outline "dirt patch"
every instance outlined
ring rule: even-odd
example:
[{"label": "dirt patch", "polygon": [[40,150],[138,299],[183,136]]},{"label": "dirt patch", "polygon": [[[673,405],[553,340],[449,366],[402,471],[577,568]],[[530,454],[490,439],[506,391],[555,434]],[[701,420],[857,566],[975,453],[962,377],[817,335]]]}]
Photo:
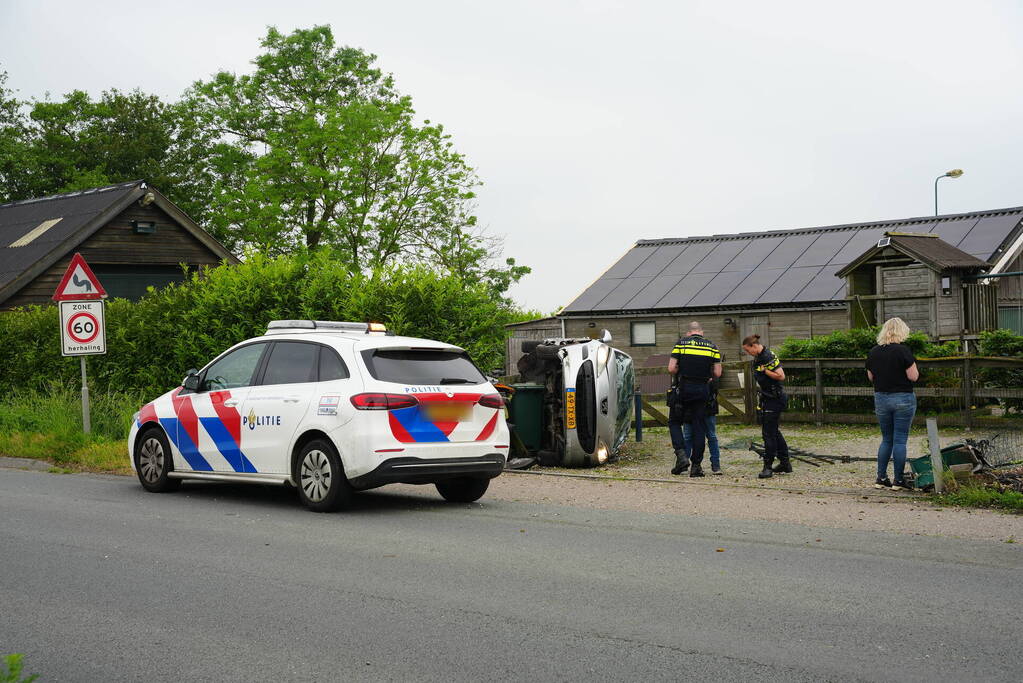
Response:
[{"label": "dirt patch", "polygon": [[[844,455],[871,458],[866,462],[822,464],[818,467],[793,459],[793,473],[764,480],[756,479],[762,468],[761,458],[747,448],[750,440],[762,441],[759,427],[743,425],[719,425],[718,430],[723,476],[710,476],[709,452],[705,453],[704,468],[710,480],[772,488],[859,490],[872,488],[876,475],[876,454],[880,439],[877,428],[869,425],[839,425],[820,428],[812,426],[782,424],[782,430],[790,446],[822,455]],[[622,456],[615,462],[589,472],[604,476],[651,479],[669,477],[674,457],[667,428],[644,429],[644,440],[639,443],[631,441],[626,444]],[[908,456],[915,457],[927,454],[926,431],[915,428],[908,441]],[[942,445],[962,439],[962,430],[942,430]]]},{"label": "dirt patch", "polygon": [[712,483],[701,480],[680,479],[658,482],[507,472],[493,481],[483,501],[489,498],[519,502],[717,518],[761,520],[793,523],[818,528],[837,528],[924,535],[945,536],[1023,544],[1023,516],[992,511],[937,507],[921,496],[907,497],[888,492],[841,493],[836,491],[795,491]]},{"label": "dirt patch", "polygon": [[[670,475],[674,458],[666,428],[645,429],[643,443],[628,442],[620,459],[603,467],[586,470],[535,468],[523,473],[509,472],[494,480],[486,496],[503,500],[656,513],[796,523],[812,527],[852,529],[990,540],[1023,544],[1023,516],[994,511],[937,507],[923,494],[873,489],[877,466],[874,461],[812,466],[795,460],[793,473],[761,481],[756,475],[761,469],[761,459],[748,449],[749,439],[761,440],[758,426],[718,425],[723,476],[709,475],[709,454],[704,463],[708,476],[696,479]],[[801,425],[782,425],[789,444],[818,454],[875,457],[880,438],[875,427],[859,425],[818,427]],[[909,458],[926,454],[926,432],[918,429],[911,434],[908,446]],[[942,445],[947,445],[971,433],[942,429]]]}]

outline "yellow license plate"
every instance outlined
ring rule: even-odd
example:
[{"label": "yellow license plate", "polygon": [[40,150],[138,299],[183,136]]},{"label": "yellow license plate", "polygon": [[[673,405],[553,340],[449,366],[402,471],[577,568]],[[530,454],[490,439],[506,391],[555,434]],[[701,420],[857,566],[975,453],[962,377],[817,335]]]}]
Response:
[{"label": "yellow license plate", "polygon": [[426,406],[426,414],[429,420],[439,422],[449,422],[466,421],[471,418],[471,404],[463,403],[440,403]]},{"label": "yellow license plate", "polygon": [[566,392],[566,429],[576,429],[576,397],[574,389],[568,389]]}]

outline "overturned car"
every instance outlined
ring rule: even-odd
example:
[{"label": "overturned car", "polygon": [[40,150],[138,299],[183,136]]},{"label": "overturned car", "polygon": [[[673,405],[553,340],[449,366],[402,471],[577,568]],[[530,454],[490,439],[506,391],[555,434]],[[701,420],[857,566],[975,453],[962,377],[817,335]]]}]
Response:
[{"label": "overturned car", "polygon": [[523,342],[521,351],[525,354],[518,362],[520,384],[513,385],[517,392],[511,403],[510,416],[517,435],[528,455],[538,458],[542,464],[573,467],[600,465],[618,454],[628,435],[633,413],[635,375],[631,356],[610,346],[611,334],[605,331],[600,339],[578,338],[558,338]]}]

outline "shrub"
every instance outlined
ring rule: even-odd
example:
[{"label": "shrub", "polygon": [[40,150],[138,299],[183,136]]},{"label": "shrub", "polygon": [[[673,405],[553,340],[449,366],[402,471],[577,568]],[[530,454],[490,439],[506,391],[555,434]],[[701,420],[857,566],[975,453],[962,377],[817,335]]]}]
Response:
[{"label": "shrub", "polygon": [[[394,333],[435,339],[465,347],[484,372],[503,363],[505,324],[517,315],[504,301],[494,297],[484,282],[470,282],[421,267],[398,267],[371,274],[351,273],[327,254],[269,257],[250,255],[244,263],[188,273],[185,282],[147,293],[138,303],[113,299],[106,308],[108,354],[87,359],[91,387],[94,392],[133,392],[153,396],[177,385],[188,368],[200,367],[232,344],[263,333],[270,319],[313,319],[384,321]],[[0,337],[5,341],[0,351],[0,389],[10,392],[17,390],[50,391],[53,386],[73,389],[79,382],[79,362],[60,356],[58,313],[54,306],[36,307],[0,315]]]},{"label": "shrub", "polygon": [[[788,338],[778,349],[778,356],[783,359],[814,358],[865,358],[875,345],[879,326],[837,331],[809,339]],[[956,356],[959,352],[959,343],[954,341],[939,344],[933,343],[923,332],[912,332],[904,342],[917,358],[936,358]],[[870,387],[864,368],[851,368],[843,369],[827,368],[822,371],[825,386],[852,387]],[[873,408],[872,401],[865,401],[860,396],[842,397],[829,397],[825,399],[828,410],[846,412],[870,412]],[[958,371],[930,368],[922,371],[921,383],[930,386],[954,386],[960,381]],[[920,398],[918,410],[939,412],[951,409],[957,410],[961,407],[955,400],[926,398]],[[786,370],[787,384],[793,386],[812,386],[815,382],[814,370]],[[790,405],[794,410],[812,410],[813,397],[793,396]]]}]

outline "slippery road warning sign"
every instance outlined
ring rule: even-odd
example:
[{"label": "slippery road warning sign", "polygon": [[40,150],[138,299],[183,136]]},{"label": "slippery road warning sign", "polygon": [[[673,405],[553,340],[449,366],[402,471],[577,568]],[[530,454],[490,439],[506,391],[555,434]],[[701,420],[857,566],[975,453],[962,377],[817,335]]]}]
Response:
[{"label": "slippery road warning sign", "polygon": [[104,305],[103,301],[61,301],[60,306],[62,348],[62,356],[98,355],[106,353],[105,342]]},{"label": "slippery road warning sign", "polygon": [[108,295],[97,278],[80,253],[75,253],[65,273],[52,298],[56,301],[85,300],[105,299]]}]

